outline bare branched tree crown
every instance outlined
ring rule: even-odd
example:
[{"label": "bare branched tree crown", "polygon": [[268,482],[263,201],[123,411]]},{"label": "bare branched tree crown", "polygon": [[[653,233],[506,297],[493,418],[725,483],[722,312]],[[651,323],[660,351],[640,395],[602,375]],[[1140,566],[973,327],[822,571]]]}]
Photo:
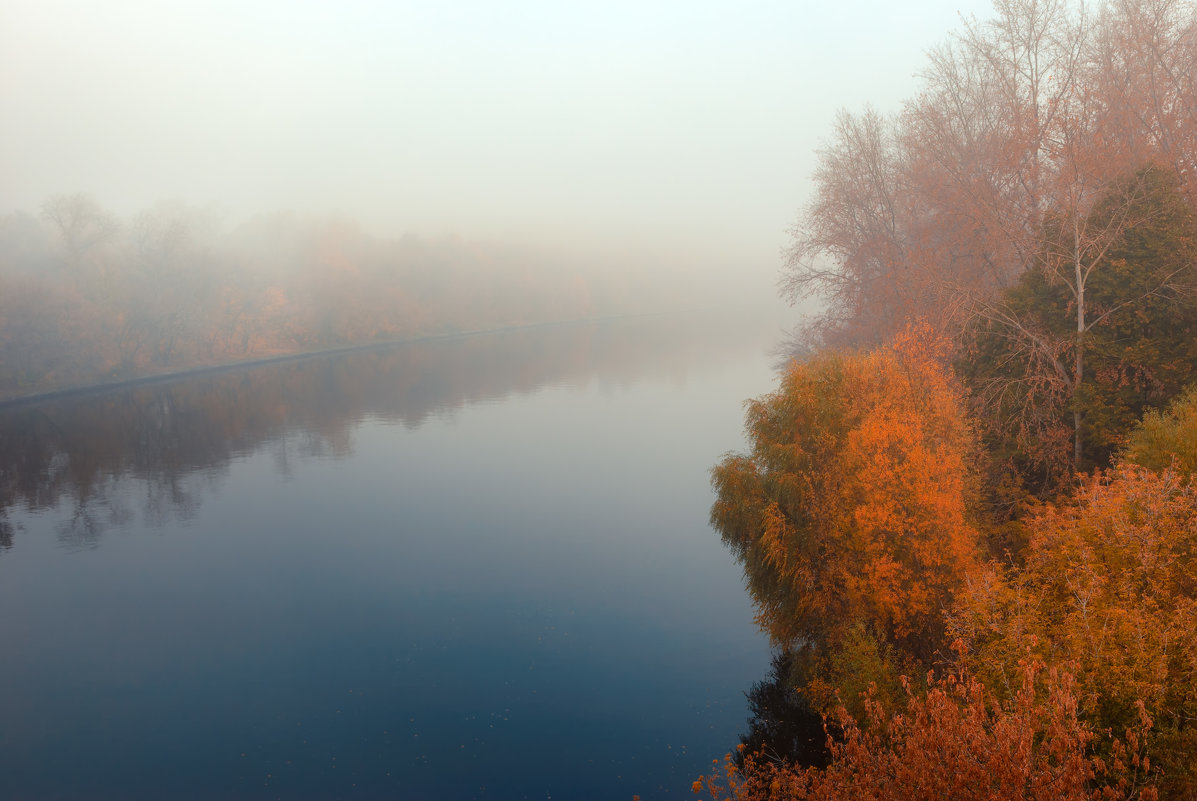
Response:
[{"label": "bare branched tree crown", "polygon": [[[807,338],[815,344],[857,345],[882,343],[917,317],[959,343],[980,323],[1007,339],[1032,369],[1017,379],[1072,415],[1070,438],[1073,466],[1082,463],[1084,415],[1076,400],[1088,376],[1086,359],[1095,329],[1127,314],[1145,298],[1192,289],[1192,266],[1155,272],[1120,298],[1094,298],[1091,287],[1114,266],[1110,254],[1160,212],[1144,201],[1161,171],[1173,175],[1191,208],[1197,196],[1197,8],[1187,0],[1111,0],[1094,11],[1065,0],[997,0],[993,20],[967,20],[961,31],[929,55],[921,93],[890,118],[873,111],[840,114],[818,159],[813,199],[793,229],[781,289],[790,300],[813,296],[823,299],[824,312],[806,325]],[[1025,317],[1010,301],[1010,290],[1034,270],[1067,292],[1068,331],[1050,330]]]}]

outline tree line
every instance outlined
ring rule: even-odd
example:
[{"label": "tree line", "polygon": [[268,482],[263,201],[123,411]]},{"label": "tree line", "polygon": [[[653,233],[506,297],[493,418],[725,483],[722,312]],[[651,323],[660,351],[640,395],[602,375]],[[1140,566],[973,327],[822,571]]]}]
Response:
[{"label": "tree line", "polygon": [[226,227],[212,211],[167,201],[123,221],[86,193],[49,198],[38,213],[16,212],[0,218],[0,398],[286,353],[461,331],[655,310],[669,304],[677,308],[676,284],[659,265],[592,266],[579,259],[513,245],[469,241],[455,237],[379,237],[344,219],[304,219],[288,213],[261,216]]},{"label": "tree line", "polygon": [[[1086,406],[1087,390],[1114,369],[1099,354],[1115,333],[1163,343],[1170,339],[1141,321],[1147,317],[1173,326],[1171,340],[1191,331],[1184,313],[1193,283],[1194,231],[1190,213],[1197,196],[1197,54],[1192,4],[1181,0],[1112,0],[1093,9],[1061,0],[1000,0],[990,21],[970,21],[946,43],[929,53],[920,93],[894,115],[842,113],[818,158],[813,199],[795,227],[784,274],[784,293],[792,299],[816,294],[826,309],[805,328],[815,345],[878,345],[904,328],[909,318],[924,318],[953,341],[968,342],[990,361],[1021,362],[1019,375],[983,363],[990,390],[979,395],[1018,429],[1024,448],[1033,437],[1053,441],[1038,456],[1049,473],[1067,460],[1074,467],[1108,456],[1108,445]],[[1172,382],[1149,364],[1124,365],[1125,379],[1157,406]]]},{"label": "tree line", "polygon": [[[716,798],[1196,798],[1197,787],[1197,352],[1197,5],[1181,0],[1113,0],[1092,8],[1051,0],[998,0],[992,20],[972,21],[929,56],[920,93],[894,115],[843,113],[819,158],[814,197],[793,231],[783,290],[792,298],[817,295],[824,310],[801,331],[809,350],[785,369],[778,390],[747,404],[748,453],[727,455],[713,470],[713,524],[743,566],[760,622],[781,650],[774,681],[755,690],[757,710],[790,717],[790,730],[770,719],[745,738],[742,750],[694,785]],[[817,748],[808,735],[812,718],[823,723]]]}]

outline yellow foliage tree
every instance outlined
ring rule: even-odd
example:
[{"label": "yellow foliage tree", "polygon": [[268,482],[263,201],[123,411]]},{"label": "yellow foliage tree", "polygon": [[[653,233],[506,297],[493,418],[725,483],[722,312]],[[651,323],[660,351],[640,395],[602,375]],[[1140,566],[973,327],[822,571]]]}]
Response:
[{"label": "yellow foliage tree", "polygon": [[1185,475],[1192,475],[1197,469],[1197,385],[1193,385],[1171,403],[1166,411],[1149,410],[1130,433],[1123,456],[1128,461],[1155,470],[1160,470],[1171,467]]}]

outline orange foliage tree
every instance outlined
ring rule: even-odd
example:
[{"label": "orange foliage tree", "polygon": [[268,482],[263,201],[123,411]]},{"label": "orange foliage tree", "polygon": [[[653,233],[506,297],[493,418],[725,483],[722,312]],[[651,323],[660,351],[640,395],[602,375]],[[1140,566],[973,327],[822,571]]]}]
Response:
[{"label": "orange foliage tree", "polygon": [[1068,673],[1034,664],[1024,668],[1022,684],[1014,697],[1002,705],[976,680],[958,672],[933,683],[925,695],[908,695],[903,713],[889,714],[875,698],[866,700],[866,719],[859,725],[841,705],[836,717],[842,736],[828,740],[832,763],[826,768],[797,768],[748,756],[740,769],[729,756],[721,771],[694,782],[695,793],[707,792],[715,801],[778,801],[785,799],[904,801],[934,800],[1021,801],[1157,798],[1151,763],[1142,750],[1152,720],[1140,709],[1140,717],[1110,747],[1106,760],[1091,751],[1097,735],[1078,718],[1073,682]]},{"label": "orange foliage tree", "polygon": [[[752,443],[751,453],[727,455],[712,471],[717,494],[711,521],[743,564],[762,624],[777,643],[800,649],[834,688],[850,682],[850,674],[874,665],[893,678],[904,669],[926,667],[942,642],[942,612],[976,562],[980,539],[968,516],[971,489],[969,464],[974,438],[962,412],[960,393],[927,331],[909,331],[892,345],[866,352],[825,353],[788,369],[777,392],[748,403],[747,427]],[[846,651],[854,652],[852,659],[836,659]]]},{"label": "orange foliage tree", "polygon": [[967,590],[960,594],[950,627],[969,647],[964,663],[994,689],[1004,688],[1028,653],[1049,663],[1074,665],[1081,715],[1100,729],[1120,730],[1137,720],[1140,703],[1157,722],[1149,741],[1154,757],[1164,772],[1163,786],[1170,797],[1197,797],[1197,774],[1192,759],[1197,750],[1197,541],[1197,491],[1191,482],[1170,471],[1159,473],[1126,464],[1086,486],[1072,504],[1047,507],[1027,524],[1030,532],[1025,568],[1004,573],[996,567],[970,581]]}]

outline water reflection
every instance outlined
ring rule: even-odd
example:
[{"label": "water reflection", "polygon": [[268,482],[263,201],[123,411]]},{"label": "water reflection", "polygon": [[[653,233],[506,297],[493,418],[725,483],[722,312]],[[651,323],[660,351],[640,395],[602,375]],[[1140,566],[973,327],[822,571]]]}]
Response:
[{"label": "water reflection", "polygon": [[767,391],[774,381],[760,341],[711,319],[642,321],[531,331],[325,358],[8,410],[0,461],[15,546],[0,561],[0,605],[21,613],[1,616],[0,798],[116,799],[287,798],[663,798],[687,796],[694,777],[727,750],[746,717],[743,689],[767,670],[768,645],[755,627],[739,571],[705,521],[712,498],[706,471],[721,451],[741,445],[741,399]]},{"label": "water reflection", "polygon": [[740,738],[744,748],[737,752],[736,761],[742,767],[745,755],[754,754],[774,762],[792,765],[826,767],[830,756],[826,746],[827,735],[821,715],[813,711],[797,690],[794,678],[795,656],[791,651],[781,651],[774,655],[769,676],[754,685],[747,695],[750,710],[749,731]]},{"label": "water reflection", "polygon": [[14,507],[35,511],[61,506],[72,510],[58,526],[59,541],[68,548],[96,547],[106,529],[127,525],[139,510],[149,526],[193,517],[206,494],[218,488],[232,459],[265,450],[273,455],[276,470],[286,477],[298,459],[347,457],[353,450],[353,433],[362,420],[373,417],[415,429],[431,416],[448,414],[469,405],[532,392],[551,383],[582,387],[593,381],[628,384],[644,376],[666,374],[683,381],[688,368],[700,361],[708,364],[743,353],[746,340],[767,337],[769,332],[729,316],[689,315],[535,327],[492,334],[423,342],[232,370],[117,391],[95,392],[47,402],[5,405],[0,410],[0,549],[10,548],[21,527],[9,518]]}]

